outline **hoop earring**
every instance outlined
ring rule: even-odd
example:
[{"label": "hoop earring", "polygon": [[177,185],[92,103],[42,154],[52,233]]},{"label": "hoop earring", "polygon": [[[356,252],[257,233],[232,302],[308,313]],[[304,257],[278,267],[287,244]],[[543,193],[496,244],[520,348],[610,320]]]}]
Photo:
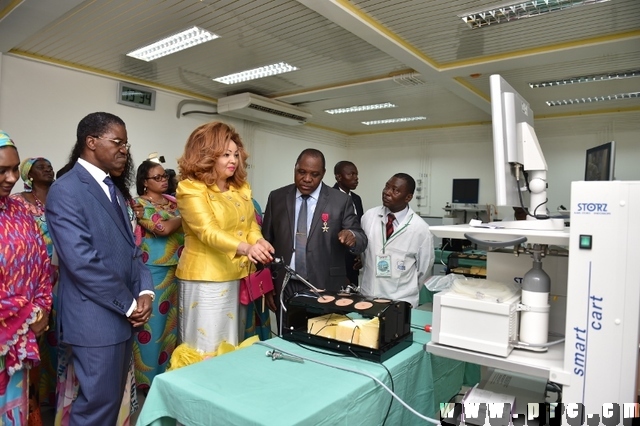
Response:
[{"label": "hoop earring", "polygon": [[145,185],[144,189],[144,193],[148,192],[147,191],[147,187]]}]

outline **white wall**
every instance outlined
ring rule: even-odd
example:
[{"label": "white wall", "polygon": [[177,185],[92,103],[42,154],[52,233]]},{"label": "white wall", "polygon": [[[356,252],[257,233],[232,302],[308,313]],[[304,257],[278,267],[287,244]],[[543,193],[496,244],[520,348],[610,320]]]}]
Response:
[{"label": "white wall", "polygon": [[44,156],[51,161],[55,170],[61,168],[66,162],[74,144],[77,124],[83,117],[92,112],[103,111],[114,113],[126,122],[133,160],[138,164],[146,158],[150,152],[157,151],[166,158],[165,167],[176,168],[176,158],[181,155],[185,141],[193,129],[212,118],[204,115],[191,115],[177,119],[176,114],[177,106],[183,97],[157,90],[156,111],[148,111],[116,104],[117,81],[103,77],[4,55],[2,63],[0,102],[0,127],[11,135],[18,146],[21,157]]},{"label": "white wall", "polygon": [[[249,164],[250,162],[249,177],[254,197],[264,210],[268,198],[269,192],[277,188],[293,183],[295,162],[301,151],[307,148],[316,148],[324,153],[327,171],[323,180],[328,185],[332,186],[335,182],[333,174],[333,165],[347,156],[346,136],[330,132],[315,129],[311,127],[289,126],[272,127],[246,123],[242,136],[250,153]],[[250,130],[255,126],[255,131]]]},{"label": "white wall", "polygon": [[473,138],[466,137],[470,128],[462,127],[424,131],[399,132],[392,134],[367,135],[352,138],[349,153],[350,158],[358,166],[360,182],[356,192],[362,197],[365,209],[381,204],[381,192],[386,181],[394,174],[400,172],[409,173],[423,190],[417,191],[411,204],[413,209],[425,216],[442,216],[445,202],[451,202],[452,178],[480,178],[479,203],[490,203],[495,197],[493,186],[493,159],[490,128],[477,127],[472,130]]},{"label": "white wall", "polygon": [[[155,150],[166,157],[166,167],[176,168],[176,160],[181,154],[187,137],[198,125],[217,118],[235,126],[242,137],[250,155],[249,179],[256,199],[264,207],[270,191],[293,181],[293,168],[296,157],[304,149],[310,147],[320,149],[326,155],[327,171],[324,182],[333,186],[333,165],[340,160],[352,160],[360,171],[360,183],[356,192],[362,196],[365,209],[381,204],[381,191],[386,181],[396,172],[406,172],[422,182],[416,195],[424,198],[412,201],[412,207],[423,215],[442,216],[445,203],[451,200],[452,178],[480,178],[480,204],[490,204],[495,199],[491,124],[426,130],[376,134],[351,137],[307,126],[272,126],[213,116],[197,114],[176,118],[177,105],[186,97],[157,90],[156,111],[146,111],[116,104],[117,81],[108,78],[6,55],[0,55],[0,128],[8,132],[18,144],[21,157],[42,156],[49,158],[56,170],[65,164],[75,140],[76,125],[89,112],[106,111],[118,115],[126,122],[134,160],[138,164]],[[586,149],[611,140],[617,141],[616,178],[624,180],[640,180],[640,111],[556,119],[536,120],[536,131],[548,163],[549,206],[552,211],[561,204],[568,207],[570,200],[570,181],[583,179]],[[501,208],[500,216],[506,215],[509,209]]]},{"label": "white wall", "polygon": [[[108,78],[7,55],[0,55],[0,128],[10,134],[18,146],[21,158],[43,156],[51,161],[55,171],[65,165],[74,143],[77,124],[87,114],[98,111],[111,112],[126,122],[133,160],[137,166],[152,152],[156,151],[166,159],[165,168],[177,168],[177,159],[182,153],[189,134],[200,124],[213,120],[221,120],[234,126],[243,139],[251,156],[250,160],[253,165],[249,172],[249,179],[254,189],[254,196],[264,208],[270,190],[293,182],[293,166],[298,155],[304,148],[311,147],[322,150],[331,166],[346,154],[346,136],[306,127],[273,127],[225,117],[200,114],[176,117],[179,102],[188,98],[157,89],[156,111],[148,111],[116,104],[117,81]],[[196,105],[186,105],[182,111],[207,108]],[[331,171],[325,180],[329,185],[334,183]],[[17,184],[13,192],[21,191],[22,185]]]},{"label": "white wall", "polygon": [[[495,201],[492,135],[491,124],[431,130],[366,135],[350,138],[348,157],[359,167],[360,183],[357,192],[362,196],[365,209],[381,204],[381,191],[387,179],[397,172],[405,172],[422,181],[421,200],[414,200],[411,204],[414,209],[427,216],[442,216],[446,202],[451,202],[452,178],[480,178],[479,199],[482,207]],[[584,179],[585,156],[587,149],[615,139],[617,146],[615,174],[618,180],[640,180],[640,112],[633,112],[580,117],[537,120],[535,124],[537,134],[548,165],[548,208],[554,212],[559,205],[570,206],[570,182]],[[509,208],[498,207],[499,217],[505,217],[511,213]]]}]

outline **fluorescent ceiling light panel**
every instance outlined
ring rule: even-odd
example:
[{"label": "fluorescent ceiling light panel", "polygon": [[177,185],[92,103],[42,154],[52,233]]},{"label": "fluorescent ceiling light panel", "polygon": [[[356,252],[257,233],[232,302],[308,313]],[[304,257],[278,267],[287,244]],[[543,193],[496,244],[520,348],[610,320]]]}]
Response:
[{"label": "fluorescent ceiling light panel", "polygon": [[599,74],[583,76],[571,77],[559,80],[548,81],[529,83],[530,88],[538,88],[551,87],[560,85],[564,85],[582,83],[603,81],[625,79],[625,78],[640,77],[640,69],[636,70],[633,70],[617,72],[613,72],[604,74]]},{"label": "fluorescent ceiling light panel", "polygon": [[297,70],[298,68],[289,64],[282,62],[279,63],[265,66],[240,72],[217,78],[212,80],[225,84],[233,84],[265,77],[289,72]]},{"label": "fluorescent ceiling light panel", "polygon": [[631,93],[626,93],[611,95],[599,96],[583,98],[579,98],[563,100],[551,101],[546,101],[547,106],[560,106],[577,104],[617,100],[639,98],[640,96],[640,92],[629,92]]},{"label": "fluorescent ceiling light panel", "polygon": [[387,102],[388,103],[365,105],[355,106],[340,108],[324,110],[324,112],[331,114],[337,114],[357,112],[375,110],[390,108],[395,108],[396,106],[395,104]]},{"label": "fluorescent ceiling light panel", "polygon": [[362,124],[369,125],[389,124],[407,122],[422,120],[426,120],[426,117],[422,116],[418,116],[416,117],[407,117],[388,119],[368,121],[363,121]]},{"label": "fluorescent ceiling light panel", "polygon": [[148,62],[177,52],[217,38],[220,36],[195,26],[191,28],[131,52],[127,53],[128,56],[143,60]]},{"label": "fluorescent ceiling light panel", "polygon": [[472,12],[463,13],[458,15],[469,27],[473,29],[529,17],[537,16],[552,12],[568,9],[574,7],[610,1],[608,0],[544,0],[514,1],[513,0],[488,8]]}]

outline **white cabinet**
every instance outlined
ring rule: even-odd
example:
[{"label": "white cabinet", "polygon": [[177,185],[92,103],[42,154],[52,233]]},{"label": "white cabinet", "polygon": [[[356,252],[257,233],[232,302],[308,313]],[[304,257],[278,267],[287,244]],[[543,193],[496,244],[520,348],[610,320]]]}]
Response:
[{"label": "white cabinet", "polygon": [[[640,274],[636,246],[640,231],[640,181],[613,181],[609,182],[573,182],[571,194],[571,228],[564,231],[528,231],[509,229],[472,228],[467,225],[431,227],[431,231],[439,238],[464,238],[465,233],[472,233],[476,238],[497,241],[509,241],[520,235],[527,236],[527,243],[565,246],[569,247],[568,270],[565,276],[561,270],[558,276],[566,277],[566,313],[551,319],[557,323],[562,322],[565,338],[563,343],[551,347],[544,354],[515,349],[505,358],[432,343],[426,345],[426,350],[437,355],[544,378],[563,385],[563,402],[583,404],[583,415],[601,414],[604,404],[614,403],[623,404],[637,402],[638,351],[640,339]],[[488,255],[487,274],[491,275],[491,257]],[[470,324],[469,327],[481,327],[483,324]]]},{"label": "white cabinet", "polygon": [[[431,341],[427,346],[427,350],[433,354],[453,359],[470,362],[547,379],[558,382],[559,377],[551,371],[562,370],[564,359],[564,344],[552,346],[547,353],[536,353],[520,350],[516,350],[506,357],[495,356],[437,344]],[[438,226],[430,227],[431,232],[438,238],[451,238],[464,239],[466,234],[471,234],[477,239],[502,242],[511,241],[523,236],[527,237],[527,243],[536,244],[544,244],[560,246],[569,246],[569,230],[559,231],[544,231],[484,228],[472,227],[468,225],[454,225],[452,226]],[[492,265],[488,256],[487,269],[489,275]],[[528,257],[528,254],[521,254],[520,257]]]}]

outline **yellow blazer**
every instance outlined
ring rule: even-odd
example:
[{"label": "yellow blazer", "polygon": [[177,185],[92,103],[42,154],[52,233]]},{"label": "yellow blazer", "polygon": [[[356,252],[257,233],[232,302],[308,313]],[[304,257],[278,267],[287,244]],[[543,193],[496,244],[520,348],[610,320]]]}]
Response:
[{"label": "yellow blazer", "polygon": [[187,179],[180,182],[177,189],[177,201],[182,220],[185,237],[184,248],[177,267],[176,276],[181,279],[188,280],[221,282],[239,279],[248,275],[251,263],[246,256],[236,255],[236,249],[242,241],[254,245],[262,236],[259,226],[256,222],[250,186],[246,183],[240,188],[231,187],[227,192],[221,192],[215,184],[208,186],[203,182]]}]

